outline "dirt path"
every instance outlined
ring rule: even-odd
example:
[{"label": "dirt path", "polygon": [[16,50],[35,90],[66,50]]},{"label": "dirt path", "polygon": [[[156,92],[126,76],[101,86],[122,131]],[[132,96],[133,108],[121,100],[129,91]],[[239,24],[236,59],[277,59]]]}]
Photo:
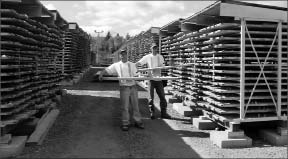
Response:
[{"label": "dirt path", "polygon": [[[147,92],[139,88],[139,105],[145,126],[144,130],[138,129],[133,127],[127,132],[123,132],[120,128],[120,102],[117,82],[104,82],[98,83],[92,81],[92,74],[97,70],[91,70],[80,83],[67,88],[69,94],[64,96],[59,106],[58,106],[61,111],[55,123],[49,132],[48,135],[41,146],[26,146],[22,155],[18,158],[209,158],[287,158],[287,146],[273,146],[262,140],[253,138],[253,146],[250,148],[226,149],[222,149],[214,145],[209,138],[209,131],[205,130],[199,130],[191,125],[188,118],[182,116],[173,110],[171,104],[168,105],[168,113],[175,118],[172,120],[162,119],[150,120],[147,105]],[[159,110],[157,97],[155,103]]]},{"label": "dirt path", "polygon": [[20,157],[34,158],[38,157],[45,158],[59,158],[63,157],[68,158],[76,157],[87,158],[110,158],[114,157],[121,158],[135,158],[146,157],[153,158],[162,157],[166,158],[170,157],[175,158],[180,157],[199,158],[199,155],[194,151],[177,135],[177,131],[172,130],[162,119],[150,120],[146,98],[147,94],[143,89],[139,92],[140,110],[143,116],[143,120],[146,127],[143,130],[132,127],[128,132],[123,132],[120,128],[120,114],[119,103],[120,103],[118,87],[118,83],[114,82],[107,82],[99,83],[91,82],[91,76],[86,77],[78,84],[68,88],[68,94],[62,100],[60,107],[61,112],[55,124],[50,131],[42,146],[26,147],[23,153]]}]

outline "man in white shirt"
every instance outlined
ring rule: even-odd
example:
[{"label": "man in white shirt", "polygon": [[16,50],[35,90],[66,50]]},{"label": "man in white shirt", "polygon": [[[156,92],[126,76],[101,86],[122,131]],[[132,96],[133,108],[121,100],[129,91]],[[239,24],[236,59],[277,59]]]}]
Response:
[{"label": "man in white shirt", "polygon": [[[165,96],[163,84],[162,80],[150,80],[149,85],[149,92],[150,96],[149,103],[149,108],[151,116],[151,119],[155,119],[155,115],[154,96],[154,89],[155,89],[157,94],[158,94],[160,101],[161,114],[161,118],[171,119],[171,116],[167,114],[167,102],[165,98]],[[143,57],[137,62],[136,61],[136,66],[147,64],[149,69],[150,68],[160,67],[164,66],[164,60],[163,56],[157,53],[158,48],[156,44],[153,43],[151,47],[151,51],[153,52]],[[161,76],[161,69],[156,69],[148,72],[148,75],[153,77],[157,77]]]},{"label": "man in white shirt", "polygon": [[[121,80],[119,81],[120,89],[120,97],[122,109],[122,124],[121,129],[124,131],[128,131],[130,123],[129,110],[129,105],[131,100],[131,104],[133,111],[132,115],[135,122],[135,126],[139,128],[144,129],[144,125],[141,119],[141,115],[139,111],[138,102],[138,92],[135,80]],[[120,54],[119,58],[120,56],[121,61],[112,64],[102,71],[99,76],[99,80],[102,81],[102,78],[104,74],[113,74],[117,73],[119,78],[120,77],[132,77],[136,76],[137,69],[135,65],[135,63],[129,62],[127,58],[127,54],[126,50],[121,50]]]}]

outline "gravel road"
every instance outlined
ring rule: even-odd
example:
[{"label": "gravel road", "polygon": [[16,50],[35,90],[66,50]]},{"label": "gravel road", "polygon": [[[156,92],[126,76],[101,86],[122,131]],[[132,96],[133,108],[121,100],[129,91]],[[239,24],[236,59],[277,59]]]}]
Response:
[{"label": "gravel road", "polygon": [[117,82],[94,82],[91,77],[96,70],[90,70],[79,83],[72,86],[67,87],[68,94],[63,97],[61,102],[58,106],[61,112],[46,138],[41,146],[26,146],[22,154],[17,158],[287,158],[287,147],[283,146],[272,146],[260,139],[254,140],[252,148],[227,149],[220,149],[209,140],[209,131],[199,130],[192,126],[189,118],[182,116],[170,108],[173,106],[168,104],[168,113],[174,117],[174,120],[160,119],[150,120],[147,104],[147,92],[139,87],[139,105],[145,126],[144,130],[138,129],[133,127],[127,132],[123,132],[120,128],[120,111],[119,106],[120,102]]}]

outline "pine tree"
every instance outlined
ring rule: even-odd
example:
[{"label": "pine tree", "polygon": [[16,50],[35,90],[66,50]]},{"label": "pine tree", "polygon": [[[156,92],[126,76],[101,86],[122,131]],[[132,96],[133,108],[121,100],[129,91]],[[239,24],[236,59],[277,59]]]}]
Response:
[{"label": "pine tree", "polygon": [[111,34],[109,30],[105,38],[105,41],[107,41],[111,38]]},{"label": "pine tree", "polygon": [[131,38],[128,32],[126,35],[126,39],[127,41]]}]

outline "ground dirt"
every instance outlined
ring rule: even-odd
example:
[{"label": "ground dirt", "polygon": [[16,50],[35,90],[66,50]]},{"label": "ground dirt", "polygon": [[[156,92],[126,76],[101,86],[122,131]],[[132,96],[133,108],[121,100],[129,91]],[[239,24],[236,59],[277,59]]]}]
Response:
[{"label": "ground dirt", "polygon": [[[154,120],[150,120],[147,104],[147,92],[143,89],[139,87],[139,105],[145,126],[144,130],[133,127],[127,132],[123,132],[120,128],[121,120],[120,115],[120,102],[117,82],[97,82],[93,81],[93,75],[97,70],[91,69],[78,84],[66,87],[68,94],[63,96],[61,101],[57,106],[61,112],[53,126],[50,130],[42,145],[38,146],[26,146],[22,154],[17,158],[287,158],[287,147],[283,146],[272,146],[261,140],[253,140],[253,146],[250,148],[222,149],[213,144],[209,138],[209,131],[199,130],[192,126],[189,118],[182,116],[173,110],[171,104],[168,105],[168,113],[175,119],[171,120],[158,118]],[[155,102],[159,110],[159,101],[157,98]]]}]

